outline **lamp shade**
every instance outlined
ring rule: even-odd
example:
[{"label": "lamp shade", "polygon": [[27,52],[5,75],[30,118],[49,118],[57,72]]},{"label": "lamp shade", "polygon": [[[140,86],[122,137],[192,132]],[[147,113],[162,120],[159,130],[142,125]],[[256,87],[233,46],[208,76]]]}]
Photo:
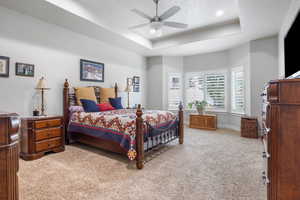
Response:
[{"label": "lamp shade", "polygon": [[42,89],[46,90],[44,89],[51,89],[46,87],[46,82],[44,77],[42,77],[39,81],[36,87],[36,89],[42,90]]},{"label": "lamp shade", "polygon": [[125,92],[132,92],[132,87],[127,85],[124,91]]}]

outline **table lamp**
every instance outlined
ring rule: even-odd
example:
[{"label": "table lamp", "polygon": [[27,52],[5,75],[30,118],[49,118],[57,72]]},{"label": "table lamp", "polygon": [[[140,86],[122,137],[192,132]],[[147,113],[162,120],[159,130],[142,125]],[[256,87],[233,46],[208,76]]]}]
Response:
[{"label": "table lamp", "polygon": [[42,77],[39,81],[36,88],[34,89],[41,91],[41,99],[42,97],[41,106],[41,116],[46,116],[45,111],[44,98],[44,94],[45,90],[47,90],[51,89],[46,87],[46,82],[44,77]]},{"label": "table lamp", "polygon": [[125,92],[127,92],[127,109],[131,108],[130,107],[130,92],[132,92],[132,86],[129,84],[128,83],[124,91]]}]

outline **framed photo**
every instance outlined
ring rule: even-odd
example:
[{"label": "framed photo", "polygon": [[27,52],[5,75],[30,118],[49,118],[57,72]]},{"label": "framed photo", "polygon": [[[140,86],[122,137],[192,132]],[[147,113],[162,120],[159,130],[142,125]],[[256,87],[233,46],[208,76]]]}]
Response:
[{"label": "framed photo", "polygon": [[9,77],[9,57],[1,56],[0,57],[0,77]]},{"label": "framed photo", "polygon": [[81,59],[80,62],[80,80],[83,81],[89,81],[100,82],[104,82],[104,64],[102,63],[86,60]]},{"label": "framed photo", "polygon": [[140,92],[140,85],[134,85],[133,88],[133,92]]},{"label": "framed photo", "polygon": [[134,76],[133,79],[133,92],[140,92],[140,77],[136,76]]},{"label": "framed photo", "polygon": [[16,75],[19,76],[34,77],[34,66],[33,64],[17,63],[16,64]]},{"label": "framed photo", "polygon": [[133,80],[134,85],[139,85],[140,83],[140,77],[136,76],[135,77],[134,75]]}]

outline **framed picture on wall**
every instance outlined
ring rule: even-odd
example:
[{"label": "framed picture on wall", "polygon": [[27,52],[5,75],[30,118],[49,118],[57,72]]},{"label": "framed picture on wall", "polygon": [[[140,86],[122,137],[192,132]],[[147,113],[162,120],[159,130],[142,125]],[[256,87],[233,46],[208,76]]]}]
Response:
[{"label": "framed picture on wall", "polygon": [[140,77],[138,76],[134,76],[133,79],[133,92],[140,92]]},{"label": "framed picture on wall", "polygon": [[136,76],[133,77],[133,82],[135,85],[139,85],[140,83],[140,77]]},{"label": "framed picture on wall", "polygon": [[17,63],[16,64],[16,75],[19,76],[34,77],[34,66],[33,64]]},{"label": "framed picture on wall", "polygon": [[83,81],[104,82],[104,64],[102,63],[86,60],[81,59],[80,62],[80,80]]},{"label": "framed picture on wall", "polygon": [[0,77],[9,77],[9,57],[1,56],[0,57]]}]

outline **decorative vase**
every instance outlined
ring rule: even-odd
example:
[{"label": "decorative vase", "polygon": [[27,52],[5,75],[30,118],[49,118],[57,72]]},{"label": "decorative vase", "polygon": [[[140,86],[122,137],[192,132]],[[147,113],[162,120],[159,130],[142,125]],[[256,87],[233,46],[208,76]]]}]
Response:
[{"label": "decorative vase", "polygon": [[198,107],[196,108],[199,115],[203,115],[204,109],[202,107]]}]

